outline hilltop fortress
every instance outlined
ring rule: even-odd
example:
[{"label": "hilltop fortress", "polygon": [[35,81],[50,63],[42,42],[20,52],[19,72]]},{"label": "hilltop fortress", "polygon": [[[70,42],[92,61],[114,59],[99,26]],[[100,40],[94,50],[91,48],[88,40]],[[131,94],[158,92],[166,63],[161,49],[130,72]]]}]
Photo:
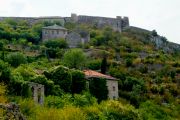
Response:
[{"label": "hilltop fortress", "polygon": [[90,16],[79,15],[75,14],[71,14],[71,17],[61,17],[57,16],[51,17],[0,17],[0,21],[4,21],[2,20],[9,18],[15,20],[24,20],[28,21],[29,24],[34,24],[40,21],[47,21],[51,22],[56,21],[60,21],[64,26],[64,23],[69,22],[88,24],[95,25],[99,28],[106,26],[108,26],[112,27],[113,30],[121,32],[123,29],[129,27],[129,19],[128,17],[124,17],[118,16],[115,18],[102,17]]}]

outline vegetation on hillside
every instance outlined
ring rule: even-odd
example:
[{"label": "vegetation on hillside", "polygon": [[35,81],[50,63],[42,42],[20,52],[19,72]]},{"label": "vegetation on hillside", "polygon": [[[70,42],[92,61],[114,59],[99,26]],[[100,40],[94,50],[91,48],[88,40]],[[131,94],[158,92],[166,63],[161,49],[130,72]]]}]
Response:
[{"label": "vegetation on hillside", "polygon": [[[52,120],[80,120],[91,120],[98,119],[102,120],[133,119],[137,120],[141,119],[146,120],[159,119],[168,120],[172,119],[176,120],[180,118],[180,91],[179,87],[180,83],[180,51],[167,52],[162,49],[158,49],[149,39],[157,34],[156,30],[151,33],[147,32],[127,30],[121,33],[113,31],[109,26],[99,30],[95,25],[93,26],[81,24],[67,23],[64,26],[71,30],[76,29],[84,29],[90,32],[91,39],[90,42],[75,49],[68,48],[68,45],[64,39],[60,39],[50,40],[46,42],[41,42],[41,27],[53,24],[46,21],[37,23],[33,25],[28,24],[26,21],[15,21],[8,19],[0,23],[0,97],[0,103],[5,103],[14,102],[20,105],[21,112],[29,119],[44,120],[54,119]],[[86,86],[86,79],[82,70],[89,69],[100,71],[103,73],[108,74],[118,79],[119,94],[120,98],[117,100],[107,100],[107,93],[106,80],[102,79],[92,79],[88,90]],[[28,86],[28,82],[36,82],[45,86],[45,102],[43,106],[35,104],[31,98],[32,94]],[[0,108],[0,118],[3,118],[4,111]]]}]

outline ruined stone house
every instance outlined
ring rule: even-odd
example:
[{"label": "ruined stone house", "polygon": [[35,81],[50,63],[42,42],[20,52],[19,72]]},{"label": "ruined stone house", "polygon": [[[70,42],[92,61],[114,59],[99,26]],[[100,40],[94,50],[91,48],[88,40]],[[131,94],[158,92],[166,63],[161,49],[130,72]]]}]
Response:
[{"label": "ruined stone house", "polygon": [[56,25],[44,27],[42,29],[42,40],[44,41],[52,39],[61,38],[65,38],[67,34],[67,29],[63,27],[59,26],[55,24]]},{"label": "ruined stone house", "polygon": [[60,38],[62,38],[66,40],[70,48],[72,48],[80,46],[82,44],[88,43],[90,39],[90,35],[89,32],[88,32],[84,30],[79,30],[69,31],[65,28],[57,25],[56,24],[52,26],[43,27],[42,30],[42,40],[44,41]]},{"label": "ruined stone house", "polygon": [[103,74],[92,70],[86,70],[84,71],[86,79],[90,80],[92,78],[103,78],[107,80],[106,83],[108,91],[108,98],[111,99],[118,99],[119,98],[118,91],[118,80],[115,78],[108,75]]},{"label": "ruined stone house", "polygon": [[29,82],[28,84],[32,93],[32,97],[35,103],[41,104],[41,106],[44,102],[44,85],[38,84],[39,83]]}]

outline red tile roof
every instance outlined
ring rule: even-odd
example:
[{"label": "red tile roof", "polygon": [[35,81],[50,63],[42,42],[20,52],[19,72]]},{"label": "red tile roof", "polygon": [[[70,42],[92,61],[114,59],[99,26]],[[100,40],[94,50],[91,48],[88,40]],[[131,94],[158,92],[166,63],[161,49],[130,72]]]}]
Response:
[{"label": "red tile roof", "polygon": [[115,80],[117,79],[111,76],[100,73],[92,70],[84,70],[84,75],[85,73],[86,78],[94,78],[92,77],[100,78],[104,78],[110,80]]}]

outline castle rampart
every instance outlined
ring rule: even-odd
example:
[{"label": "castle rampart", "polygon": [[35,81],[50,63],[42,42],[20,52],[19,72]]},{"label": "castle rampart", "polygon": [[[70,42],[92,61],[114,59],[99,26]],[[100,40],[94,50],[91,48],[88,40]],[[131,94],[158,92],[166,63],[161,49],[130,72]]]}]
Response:
[{"label": "castle rampart", "polygon": [[119,31],[120,32],[125,28],[129,27],[129,19],[128,17],[124,17],[118,16],[115,18],[101,17],[95,16],[91,16],[79,15],[79,16],[75,14],[71,14],[71,17],[61,17],[57,16],[53,17],[47,17],[49,16],[45,17],[0,17],[0,21],[2,21],[8,18],[18,21],[19,20],[25,20],[30,24],[34,24],[40,21],[47,21],[51,22],[55,21],[59,21],[63,24],[67,22],[83,23],[88,24],[94,25],[98,27],[99,28],[103,27],[108,26],[112,27],[115,31]]}]

